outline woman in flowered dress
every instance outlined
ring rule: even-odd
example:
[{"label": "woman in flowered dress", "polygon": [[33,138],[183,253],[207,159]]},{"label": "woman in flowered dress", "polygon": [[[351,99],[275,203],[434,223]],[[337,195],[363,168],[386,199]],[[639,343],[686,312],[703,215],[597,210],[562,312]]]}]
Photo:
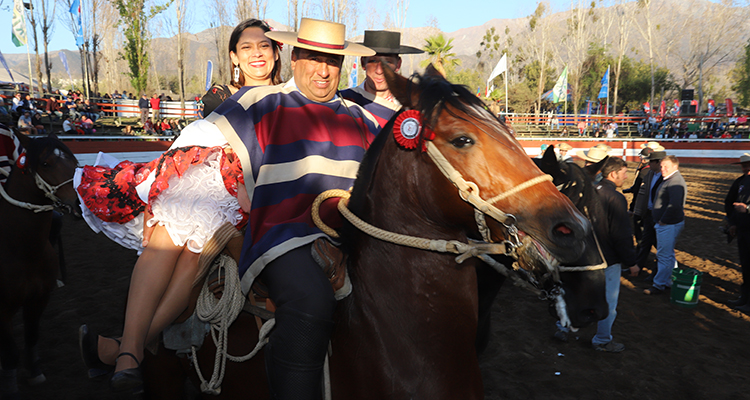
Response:
[{"label": "woman in flowered dress", "polygon": [[[211,124],[204,121],[197,121],[184,129],[167,152],[158,159],[146,164],[138,164],[127,161],[120,163],[101,154],[96,166],[87,166],[77,171],[75,184],[81,199],[84,217],[94,231],[101,231],[121,245],[138,251],[140,255],[134,267],[130,285],[122,340],[97,336],[84,324],[79,331],[79,345],[90,376],[115,371],[110,383],[115,392],[135,389],[143,383],[139,367],[145,346],[186,309],[193,282],[198,272],[198,260],[204,245],[217,229],[228,221],[239,228],[247,222],[250,205],[239,162],[223,136],[206,134],[201,124]],[[278,73],[278,44],[262,35],[267,30],[255,25],[239,31],[238,60],[246,66],[258,65],[257,59],[264,59],[263,68],[269,75],[267,82],[271,83],[271,74]]]}]

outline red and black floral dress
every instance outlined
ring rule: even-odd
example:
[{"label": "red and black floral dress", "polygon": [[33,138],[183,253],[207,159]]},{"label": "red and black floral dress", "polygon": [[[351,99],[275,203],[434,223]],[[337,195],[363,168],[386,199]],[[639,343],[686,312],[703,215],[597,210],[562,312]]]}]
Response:
[{"label": "red and black floral dress", "polygon": [[224,150],[228,146],[190,146],[171,148],[156,160],[146,164],[123,161],[113,167],[103,166],[85,166],[76,172],[76,188],[82,203],[84,218],[95,232],[102,232],[116,242],[128,248],[142,251],[143,219],[147,209],[154,216],[148,221],[149,227],[158,224],[165,226],[176,247],[186,245],[189,250],[200,253],[205,244],[219,227],[228,221],[239,228],[247,223],[248,215],[242,209],[237,199],[239,182],[244,184],[241,166],[235,154]]}]

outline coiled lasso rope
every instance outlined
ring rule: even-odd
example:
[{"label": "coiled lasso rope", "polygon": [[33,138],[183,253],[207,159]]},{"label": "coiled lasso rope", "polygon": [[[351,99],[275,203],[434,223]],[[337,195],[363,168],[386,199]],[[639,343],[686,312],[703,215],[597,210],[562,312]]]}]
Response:
[{"label": "coiled lasso rope", "polygon": [[268,320],[261,328],[256,346],[248,355],[238,357],[227,354],[228,334],[229,327],[236,319],[244,306],[244,297],[241,290],[237,265],[233,258],[224,254],[220,254],[216,257],[230,239],[241,234],[231,224],[227,223],[218,230],[204,247],[200,260],[202,273],[198,274],[207,276],[215,271],[219,272],[224,271],[224,287],[222,296],[218,301],[209,287],[208,279],[204,280],[202,289],[197,300],[195,314],[201,321],[209,323],[211,327],[211,335],[216,347],[213,372],[208,381],[204,378],[198,365],[196,350],[196,346],[191,346],[192,360],[198,376],[201,382],[200,388],[203,393],[215,395],[220,394],[225,372],[227,359],[236,362],[242,362],[254,357],[267,342],[267,337],[275,323],[274,319]]}]

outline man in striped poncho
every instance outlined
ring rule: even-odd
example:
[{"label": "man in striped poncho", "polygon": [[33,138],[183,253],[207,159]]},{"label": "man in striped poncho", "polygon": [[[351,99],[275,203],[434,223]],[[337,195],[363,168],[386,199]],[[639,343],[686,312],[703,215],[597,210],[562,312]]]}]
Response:
[{"label": "man in striped poncho", "polygon": [[366,56],[375,54],[369,48],[345,41],[345,27],[341,24],[302,18],[299,33],[271,31],[265,34],[271,39],[294,46],[291,58],[293,79],[285,84],[267,87],[244,88],[228,99],[206,118],[226,139],[241,161],[245,183],[252,206],[239,267],[243,289],[246,293],[257,276],[261,278],[277,308],[275,314],[276,324],[265,351],[270,386],[273,399],[313,399],[319,397],[322,368],[333,324],[335,301],[330,282],[311,256],[312,241],[325,235],[312,223],[311,206],[316,196],[329,189],[349,189],[352,185],[365,150],[379,130],[379,125],[372,115],[359,106],[336,95],[344,55]]}]

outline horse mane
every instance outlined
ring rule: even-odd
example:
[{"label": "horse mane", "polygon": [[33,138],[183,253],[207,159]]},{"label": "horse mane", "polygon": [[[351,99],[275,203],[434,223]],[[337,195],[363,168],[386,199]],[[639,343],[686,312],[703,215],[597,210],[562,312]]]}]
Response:
[{"label": "horse mane", "polygon": [[[506,125],[495,115],[488,110],[485,104],[464,85],[450,83],[441,76],[427,75],[420,75],[415,73],[410,80],[417,81],[416,89],[420,92],[419,103],[416,108],[431,128],[435,125],[440,114],[445,110],[447,105],[461,113],[465,114],[488,123],[501,125],[501,130],[507,130]],[[449,108],[447,110],[453,117],[464,120],[465,119]]]},{"label": "horse mane", "polygon": [[[422,75],[416,73],[411,76],[408,90],[410,99],[414,91],[419,94],[419,102],[414,108],[422,114],[426,124],[431,127],[435,126],[440,115],[444,111],[449,112],[453,117],[466,120],[465,116],[457,115],[461,113],[493,125],[498,124],[497,128],[507,131],[505,124],[498,119],[493,113],[489,112],[483,102],[478,98],[464,85],[452,84],[440,76]],[[392,134],[394,122],[400,112],[395,114],[381,130],[368,149],[359,167],[356,179],[349,202],[349,209],[357,215],[361,215],[361,211],[381,155],[388,140],[393,140]],[[353,238],[356,230],[352,225],[345,221],[344,226],[340,230],[342,245],[348,251],[348,241]],[[403,109],[412,108],[405,105]],[[423,139],[421,138],[419,148]]]},{"label": "horse mane", "polygon": [[[63,154],[65,158],[76,160],[76,158],[72,151],[67,148],[55,135],[49,135],[45,136],[37,137],[25,143],[24,148],[26,155],[27,168],[35,172],[39,165],[40,159],[48,152],[58,150]],[[18,136],[23,134],[14,129],[14,134]]]}]

